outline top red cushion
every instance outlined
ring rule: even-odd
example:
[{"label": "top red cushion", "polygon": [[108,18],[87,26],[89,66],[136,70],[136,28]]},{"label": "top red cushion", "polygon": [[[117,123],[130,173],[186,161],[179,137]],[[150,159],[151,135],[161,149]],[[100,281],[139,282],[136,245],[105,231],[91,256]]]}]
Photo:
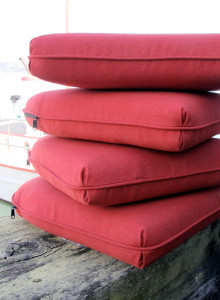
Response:
[{"label": "top red cushion", "polygon": [[33,75],[47,81],[72,86],[86,88],[107,89],[120,88],[144,89],[187,90],[215,90],[220,89],[220,34],[167,34],[163,35],[123,34],[75,34],[54,34],[37,37],[32,40],[30,46],[30,70]]}]

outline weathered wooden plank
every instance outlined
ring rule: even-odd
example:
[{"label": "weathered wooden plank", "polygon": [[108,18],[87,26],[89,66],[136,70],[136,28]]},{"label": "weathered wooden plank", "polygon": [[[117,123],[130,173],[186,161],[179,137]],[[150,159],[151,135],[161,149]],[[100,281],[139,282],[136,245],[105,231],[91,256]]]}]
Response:
[{"label": "weathered wooden plank", "polygon": [[16,219],[12,220],[7,217],[0,218],[0,299],[20,299],[24,300],[49,299],[57,300],[70,299],[127,300],[131,299],[144,300],[162,300],[201,299],[220,299],[220,220],[215,222],[154,264],[141,271],[135,268],[108,256],[54,236],[35,227],[16,215]]}]

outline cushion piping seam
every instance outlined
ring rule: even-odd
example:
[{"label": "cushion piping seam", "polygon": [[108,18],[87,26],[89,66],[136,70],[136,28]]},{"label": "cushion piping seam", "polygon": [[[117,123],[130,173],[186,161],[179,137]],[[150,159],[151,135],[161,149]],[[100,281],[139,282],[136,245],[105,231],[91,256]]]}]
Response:
[{"label": "cushion piping seam", "polygon": [[110,244],[113,244],[120,247],[133,250],[140,251],[151,251],[156,250],[165,246],[180,237],[181,237],[181,235],[185,233],[197,225],[204,220],[205,220],[211,216],[212,216],[220,211],[220,207],[217,208],[213,211],[205,215],[198,220],[187,226],[187,227],[180,231],[172,237],[161,243],[155,246],[145,247],[141,247],[125,245],[125,244],[118,243],[109,239],[104,238],[96,235],[97,234],[90,233],[86,231],[70,226],[54,221],[45,219],[45,218],[34,215],[34,214],[27,211],[22,208],[19,208],[19,206],[14,199],[14,195],[12,199],[13,200],[13,204],[19,209],[23,211],[23,212],[41,220],[45,221],[49,223],[52,223],[59,226],[62,226],[68,229],[73,230],[91,237],[101,240]]},{"label": "cushion piping seam", "polygon": [[70,55],[62,55],[57,54],[55,55],[51,55],[45,54],[47,55],[38,54],[34,54],[27,57],[30,59],[72,59],[93,60],[107,60],[114,61],[112,60],[121,61],[137,61],[141,60],[141,61],[145,60],[147,61],[168,60],[220,60],[220,57],[216,57],[196,56],[176,56],[152,57],[146,57],[122,56],[117,57],[99,56],[90,56]]},{"label": "cushion piping seam", "polygon": [[59,117],[55,116],[45,117],[32,111],[33,110],[24,109],[23,112],[26,113],[30,113],[35,115],[41,119],[57,121],[64,121],[79,122],[94,123],[110,125],[128,126],[132,126],[146,128],[154,129],[169,130],[177,130],[175,131],[181,130],[188,131],[201,129],[212,126],[217,124],[220,123],[220,120],[216,120],[211,122],[200,125],[194,126],[189,127],[188,125],[187,127],[181,126],[163,126],[159,125],[147,124],[129,123],[131,124],[125,123],[121,123],[109,120],[103,121],[99,120],[95,120],[75,119],[64,119],[63,117]]},{"label": "cushion piping seam", "polygon": [[43,168],[49,172],[57,179],[69,187],[75,190],[90,190],[103,189],[121,186],[125,186],[129,185],[140,184],[148,182],[157,181],[168,180],[173,179],[177,179],[189,176],[193,176],[197,175],[210,173],[215,172],[219,172],[220,170],[220,169],[216,169],[188,174],[180,175],[173,177],[163,177],[144,179],[129,180],[125,181],[109,183],[101,185],[93,186],[74,186],[64,180],[56,175],[56,174],[47,167],[38,162],[35,162],[29,155],[29,159],[31,163],[39,166]]}]

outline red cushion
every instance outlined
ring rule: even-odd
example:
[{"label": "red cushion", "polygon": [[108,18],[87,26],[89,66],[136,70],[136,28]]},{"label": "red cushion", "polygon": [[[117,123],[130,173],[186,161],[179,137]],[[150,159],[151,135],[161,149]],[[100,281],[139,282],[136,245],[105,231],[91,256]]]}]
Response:
[{"label": "red cushion", "polygon": [[137,204],[124,205],[100,207],[96,206],[86,206],[74,201],[64,194],[39,177],[24,184],[15,194],[12,201],[14,205],[18,208],[18,214],[35,225],[51,233],[90,247],[140,268],[152,263],[170,251],[195,233],[220,217],[220,187],[171,197],[163,198],[153,201],[141,202]]},{"label": "red cushion", "polygon": [[33,39],[30,44],[30,69],[33,75],[48,81],[77,87],[103,89],[122,88],[133,88],[160,89],[213,90],[220,89],[220,34],[184,34],[180,35],[174,34],[169,35],[117,34],[84,34],[75,33],[71,34],[54,34],[41,36]]},{"label": "red cushion", "polygon": [[[220,94],[212,93],[201,93],[197,94],[193,93],[161,92],[127,91],[98,91],[75,89],[67,89],[41,93],[34,96],[28,101],[24,112],[38,117],[37,124],[38,129],[50,134],[65,137],[133,145],[160,150],[173,151],[179,151],[187,149],[211,137],[216,134],[220,133]],[[27,120],[32,127],[33,119],[27,116]]]},{"label": "red cushion", "polygon": [[125,146],[69,139],[47,136],[37,141],[34,146],[29,156],[30,161],[33,165],[36,171],[44,178],[56,187],[74,199],[86,204],[97,205],[109,205],[137,201],[165,195],[218,185],[220,185],[220,161],[219,157],[220,149],[220,139],[213,139],[191,149],[180,153],[174,153],[152,150],[129,146]]}]

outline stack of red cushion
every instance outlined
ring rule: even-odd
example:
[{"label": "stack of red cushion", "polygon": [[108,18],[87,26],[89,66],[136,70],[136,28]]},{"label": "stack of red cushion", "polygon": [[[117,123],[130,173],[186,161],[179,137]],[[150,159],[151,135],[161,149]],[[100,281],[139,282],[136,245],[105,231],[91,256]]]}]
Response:
[{"label": "stack of red cushion", "polygon": [[85,245],[138,267],[142,268],[157,260],[198,231],[220,217],[220,140],[211,137],[220,133],[220,95],[209,91],[220,89],[220,35],[128,35],[106,34],[56,34],[38,37],[32,40],[30,46],[30,69],[33,75],[48,81],[82,88],[44,92],[34,96],[29,100],[24,111],[27,120],[30,125],[49,134],[37,142],[29,154],[29,159],[41,177],[27,182],[15,193],[12,200],[17,209],[18,214],[37,226],[52,233]]}]

